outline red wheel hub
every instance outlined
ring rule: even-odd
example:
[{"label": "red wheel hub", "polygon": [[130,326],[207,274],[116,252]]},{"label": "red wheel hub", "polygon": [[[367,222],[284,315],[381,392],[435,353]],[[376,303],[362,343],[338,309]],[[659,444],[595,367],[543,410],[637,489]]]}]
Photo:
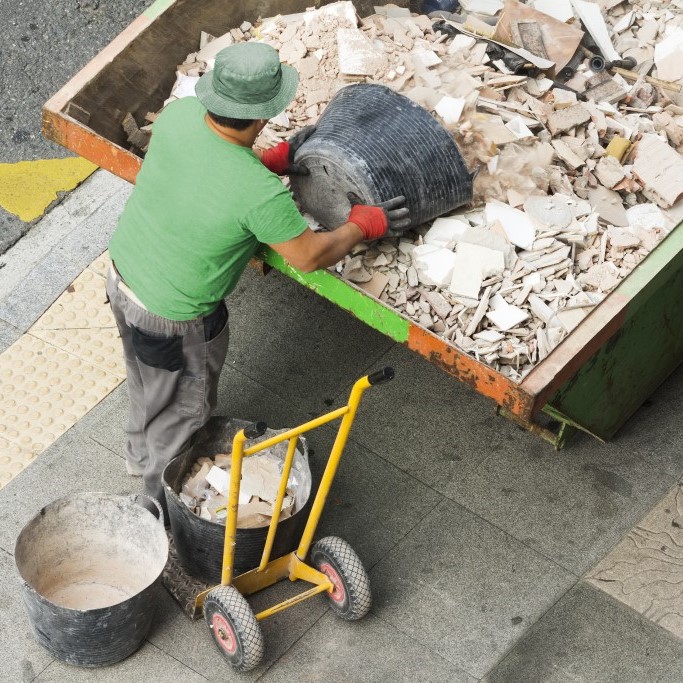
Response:
[{"label": "red wheel hub", "polygon": [[339,604],[343,603],[345,599],[345,587],[339,574],[331,564],[326,562],[320,564],[320,571],[326,575],[331,581],[333,583],[334,589],[329,595],[332,601]]},{"label": "red wheel hub", "polygon": [[221,614],[217,613],[212,616],[211,626],[216,641],[220,646],[224,650],[229,654],[235,654],[237,644],[235,635],[232,627],[228,621]]}]

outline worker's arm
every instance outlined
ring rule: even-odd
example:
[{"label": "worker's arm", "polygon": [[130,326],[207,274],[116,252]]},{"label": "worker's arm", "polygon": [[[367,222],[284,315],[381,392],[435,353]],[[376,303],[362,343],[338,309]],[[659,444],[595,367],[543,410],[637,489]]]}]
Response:
[{"label": "worker's arm", "polygon": [[299,236],[291,240],[277,244],[269,245],[291,265],[304,272],[311,272],[320,268],[325,268],[335,264],[351,251],[353,247],[363,240],[363,234],[358,226],[353,223],[348,222],[332,232],[315,232],[308,228]]},{"label": "worker's arm", "polygon": [[[348,254],[355,245],[364,240],[377,239],[385,235],[388,228],[399,229],[407,227],[410,222],[409,211],[405,206],[405,197],[397,197],[380,204],[371,206],[353,203],[348,222],[330,232],[314,232],[308,228],[298,237],[281,243],[269,245],[288,262],[297,269],[307,272],[332,266]],[[349,195],[352,202],[358,201],[354,195]]]}]

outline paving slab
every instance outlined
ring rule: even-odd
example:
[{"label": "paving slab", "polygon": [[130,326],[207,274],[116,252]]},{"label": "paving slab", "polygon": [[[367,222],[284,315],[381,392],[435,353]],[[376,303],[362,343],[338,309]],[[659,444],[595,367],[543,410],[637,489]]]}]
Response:
[{"label": "paving slab", "polygon": [[311,628],[260,680],[269,683],[288,683],[292,681],[325,681],[329,683],[355,682],[372,683],[399,682],[442,683],[474,683],[475,679],[436,653],[420,644],[413,636],[402,632],[372,614],[357,622],[344,622],[330,612]]},{"label": "paving slab", "polygon": [[[128,198],[133,186],[114,175],[100,169],[89,178],[43,218],[35,223],[29,234],[19,242],[0,258],[0,300],[4,299],[15,287],[19,286],[37,264],[46,257],[51,250],[70,238],[83,243],[87,237],[104,225],[102,220],[87,220],[94,215],[99,216],[98,210],[115,194]],[[117,213],[109,216],[109,221],[118,219]]]},{"label": "paving slab", "polygon": [[34,639],[21,595],[20,581],[13,555],[0,549],[0,631],[2,644],[0,648],[0,668],[3,680],[29,683],[53,661],[51,655]]},{"label": "paving slab", "polygon": [[644,682],[680,683],[683,667],[683,642],[673,637],[663,629],[643,619],[636,613],[582,582],[566,595],[536,623],[498,665],[483,679],[482,683],[636,683]]},{"label": "paving slab", "polygon": [[451,501],[444,501],[406,536],[370,573],[375,595],[375,614],[427,648],[439,654],[458,668],[477,678],[483,676],[541,615],[547,611],[577,580],[573,575],[500,530]]},{"label": "paving slab", "polygon": [[559,454],[543,441],[494,414],[493,403],[452,380],[420,358],[397,345],[373,369],[389,364],[396,368],[396,380],[369,393],[357,421],[356,440],[435,489],[579,576],[592,566],[650,509],[675,481],[683,466],[677,444],[683,437],[683,428],[667,408],[645,408],[634,415],[627,431],[607,446],[580,432]]},{"label": "paving slab", "polygon": [[[38,238],[28,237],[28,244],[23,240],[3,256],[3,261],[10,264],[5,274],[0,269],[0,317],[23,331],[27,330],[81,272],[105,250],[130,191],[130,187],[108,173],[105,177],[109,185],[100,181],[77,190],[76,198],[67,206],[59,206],[38,223]],[[59,240],[48,236],[46,248],[43,232],[50,236],[52,229],[59,235]],[[91,213],[83,215],[84,207],[90,207]],[[39,245],[36,251],[31,248],[35,244]]]},{"label": "paving slab", "polygon": [[683,637],[683,484],[679,481],[640,522],[587,575],[588,582],[680,638]]},{"label": "paving slab", "polygon": [[[192,621],[187,617],[169,594],[164,592],[161,598],[158,612],[149,635],[149,640],[162,650],[212,681],[252,681],[257,679],[285,652],[307,632],[329,609],[323,597],[316,596],[262,621],[261,625],[265,644],[264,662],[251,672],[244,674],[236,673],[225,660],[215,645],[204,619]],[[306,589],[309,584],[293,584],[288,581],[283,581],[269,589],[249,598],[253,610],[257,612],[284,600]]]},{"label": "paving slab", "polygon": [[137,652],[121,662],[108,667],[96,668],[84,668],[71,666],[55,660],[35,679],[35,683],[57,683],[85,681],[99,683],[119,683],[124,680],[128,683],[143,683],[172,681],[176,683],[199,683],[207,679],[189,668],[172,656],[165,653],[149,642],[145,642]]},{"label": "paving slab", "polygon": [[[394,367],[395,379],[366,392],[354,428],[354,439],[374,452],[381,454],[406,472],[415,475],[434,468],[437,463],[442,467],[441,476],[460,478],[477,467],[492,450],[502,445],[511,427],[494,414],[494,404],[473,391],[410,350],[397,344],[367,370],[372,371],[388,366]],[[343,404],[350,388],[348,384],[344,389],[338,402]]]},{"label": "paving slab", "polygon": [[[437,506],[443,498],[440,494],[353,441],[349,440],[346,447],[316,534],[316,539],[329,535],[340,536],[351,544],[368,570],[378,562]],[[310,460],[314,481],[320,481],[337,431],[325,428],[310,433],[309,443],[314,452]]]},{"label": "paving slab", "polygon": [[127,476],[120,457],[91,440],[78,438],[68,431],[29,466],[0,491],[0,519],[4,520],[0,527],[0,548],[12,553],[17,535],[28,521],[45,505],[59,498],[76,492],[89,491],[104,491],[116,494],[137,493],[141,488],[140,480]]},{"label": "paving slab", "polygon": [[0,353],[2,353],[17,340],[21,336],[22,332],[17,328],[5,321],[0,319]]},{"label": "paving slab", "polygon": [[351,377],[363,375],[368,367],[394,344],[390,339],[373,330],[336,306],[290,279],[274,271],[264,277],[247,268],[235,292],[227,299],[231,317],[231,349],[228,362],[273,391],[288,397],[308,400],[315,410],[326,410],[324,401],[335,397]]}]

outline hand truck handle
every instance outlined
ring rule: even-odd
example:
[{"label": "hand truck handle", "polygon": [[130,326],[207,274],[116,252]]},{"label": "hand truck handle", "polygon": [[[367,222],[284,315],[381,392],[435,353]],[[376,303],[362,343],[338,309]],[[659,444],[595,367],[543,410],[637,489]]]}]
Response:
[{"label": "hand truck handle", "polygon": [[388,366],[380,370],[369,375],[368,376],[368,381],[371,386],[385,382],[393,379],[395,375],[394,369]]},{"label": "hand truck handle", "polygon": [[259,421],[251,424],[244,429],[244,434],[247,439],[252,439],[257,438],[261,436],[265,433],[267,428],[267,424],[263,421]]}]

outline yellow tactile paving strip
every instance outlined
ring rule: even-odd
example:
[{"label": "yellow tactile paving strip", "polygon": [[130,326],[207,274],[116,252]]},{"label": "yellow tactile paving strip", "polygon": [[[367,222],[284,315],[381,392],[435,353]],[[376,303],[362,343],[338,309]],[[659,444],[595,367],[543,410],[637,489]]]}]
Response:
[{"label": "yellow tactile paving strip", "polygon": [[45,211],[58,197],[58,192],[71,191],[92,174],[98,168],[95,164],[81,157],[67,157],[69,158],[26,161],[15,163],[0,163],[0,206],[25,222],[32,221],[43,215]]},{"label": "yellow tactile paving strip", "polygon": [[79,276],[42,316],[27,333],[0,355],[0,489],[4,486],[36,457],[118,386],[126,376],[119,336],[109,306],[105,301],[105,283],[109,262],[106,252]]}]

